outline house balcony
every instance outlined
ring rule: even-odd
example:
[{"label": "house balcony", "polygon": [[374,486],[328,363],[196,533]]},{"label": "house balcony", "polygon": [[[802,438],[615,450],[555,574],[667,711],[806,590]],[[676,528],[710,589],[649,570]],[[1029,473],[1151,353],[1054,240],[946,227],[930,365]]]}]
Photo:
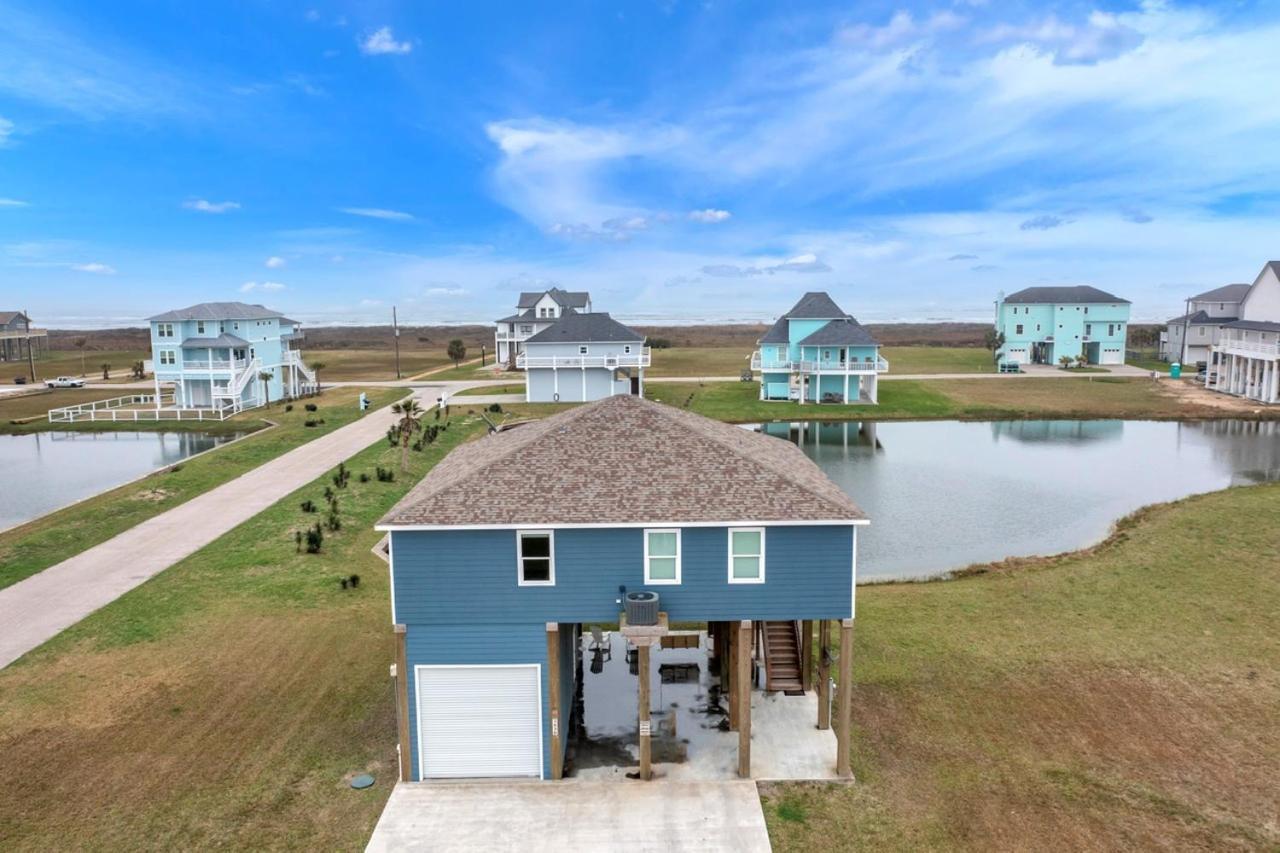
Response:
[{"label": "house balcony", "polygon": [[575,369],[592,368],[605,368],[610,369],[632,367],[644,368],[650,366],[651,360],[650,348],[644,347],[640,352],[627,354],[558,356],[531,356],[525,351],[517,355],[516,365],[519,369],[542,368],[571,368]]},{"label": "house balcony", "polygon": [[1224,339],[1211,348],[1220,354],[1244,356],[1258,358],[1280,358],[1280,343],[1266,343],[1258,341],[1251,341]]},{"label": "house balcony", "polygon": [[824,373],[860,375],[886,373],[889,369],[888,360],[878,356],[875,361],[837,360],[812,360],[793,361],[762,357],[760,351],[754,351],[751,360],[751,370],[756,371],[798,373]]}]

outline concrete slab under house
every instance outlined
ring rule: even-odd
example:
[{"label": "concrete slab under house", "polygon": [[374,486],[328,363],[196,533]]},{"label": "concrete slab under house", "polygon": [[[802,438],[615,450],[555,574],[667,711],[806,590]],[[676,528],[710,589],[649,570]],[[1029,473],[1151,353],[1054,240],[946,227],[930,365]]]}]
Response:
[{"label": "concrete slab under house", "polygon": [[400,780],[405,784],[487,779],[686,782],[741,779],[848,779],[852,693],[832,686],[851,682],[858,529],[869,523],[865,514],[792,443],[632,396],[618,395],[467,443],[453,451],[378,523],[387,536],[397,657],[392,669],[399,709]]}]

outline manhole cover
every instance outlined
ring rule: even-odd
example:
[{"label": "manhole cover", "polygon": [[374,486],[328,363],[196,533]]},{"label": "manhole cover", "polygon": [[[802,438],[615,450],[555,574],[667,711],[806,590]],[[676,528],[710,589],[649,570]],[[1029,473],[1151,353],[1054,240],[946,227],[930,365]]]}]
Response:
[{"label": "manhole cover", "polygon": [[350,784],[353,789],[364,789],[372,786],[375,781],[373,776],[369,774],[361,774],[356,776],[352,779]]}]

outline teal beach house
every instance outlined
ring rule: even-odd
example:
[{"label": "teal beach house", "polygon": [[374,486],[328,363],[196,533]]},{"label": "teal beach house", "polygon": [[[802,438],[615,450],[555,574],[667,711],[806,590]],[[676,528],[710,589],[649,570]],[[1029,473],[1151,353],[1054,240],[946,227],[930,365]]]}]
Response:
[{"label": "teal beach house", "polygon": [[[391,578],[391,614],[396,639],[401,781],[495,777],[555,779],[587,772],[578,736],[592,720],[622,711],[608,770],[640,776],[694,773],[752,776],[752,716],[757,713],[757,761],[762,775],[832,778],[848,774],[849,695],[842,693],[832,713],[829,666],[851,666],[858,532],[869,521],[857,505],[791,443],[630,395],[617,395],[465,443],[447,456],[380,521]],[[721,707],[713,697],[726,699],[725,723],[675,731],[674,718],[700,702],[703,722]],[[791,732],[813,750],[809,766],[771,755],[769,743],[788,743]],[[690,703],[667,701],[680,682],[692,680]],[[602,695],[585,684],[611,675],[616,679]]]},{"label": "teal beach house", "polygon": [[752,356],[752,370],[761,372],[760,400],[791,400],[803,403],[878,403],[878,375],[887,372],[890,364],[880,355],[879,345],[870,332],[844,311],[824,292],[808,292],[800,299],[793,308],[776,321],[758,342],[759,349]]},{"label": "teal beach house", "polygon": [[1074,360],[1082,356],[1091,364],[1124,364],[1130,312],[1130,301],[1090,286],[1047,286],[1025,288],[1007,296],[1001,296],[996,303],[995,330],[1004,335],[1004,343],[997,355],[1002,362],[1020,364],[1056,364],[1064,356]]},{"label": "teal beach house", "polygon": [[263,405],[268,401],[303,395],[317,390],[315,374],[304,364],[299,347],[303,338],[299,323],[261,305],[236,302],[213,302],[167,312],[149,318],[153,369],[156,386],[156,401],[162,400],[162,386],[172,386],[172,407],[178,411],[204,410],[223,415]]}]

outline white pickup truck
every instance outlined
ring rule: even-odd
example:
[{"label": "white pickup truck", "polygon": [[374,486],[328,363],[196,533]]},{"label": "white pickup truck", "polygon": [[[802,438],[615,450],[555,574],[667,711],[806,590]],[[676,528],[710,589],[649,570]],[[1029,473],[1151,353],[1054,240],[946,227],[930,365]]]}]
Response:
[{"label": "white pickup truck", "polygon": [[60,376],[53,379],[45,380],[44,384],[48,388],[77,388],[84,387],[85,383],[83,379],[65,376]]}]

